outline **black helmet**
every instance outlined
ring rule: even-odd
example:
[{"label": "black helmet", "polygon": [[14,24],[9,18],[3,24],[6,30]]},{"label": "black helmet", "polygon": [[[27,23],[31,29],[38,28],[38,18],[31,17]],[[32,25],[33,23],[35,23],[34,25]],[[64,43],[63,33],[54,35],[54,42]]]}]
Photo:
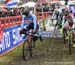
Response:
[{"label": "black helmet", "polygon": [[30,12],[29,8],[27,8],[25,9],[23,14],[26,16],[28,16]]}]

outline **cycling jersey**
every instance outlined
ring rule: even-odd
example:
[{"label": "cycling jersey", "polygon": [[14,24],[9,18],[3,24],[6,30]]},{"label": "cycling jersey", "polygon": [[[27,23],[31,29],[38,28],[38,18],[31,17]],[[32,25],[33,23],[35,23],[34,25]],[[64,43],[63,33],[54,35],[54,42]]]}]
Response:
[{"label": "cycling jersey", "polygon": [[33,14],[28,15],[30,16],[25,16],[23,15],[22,23],[21,28],[24,28],[24,24],[26,27],[31,23],[35,24],[34,25],[34,30],[36,30],[37,24],[36,20],[36,16]]},{"label": "cycling jersey", "polygon": [[67,31],[69,28],[73,28],[74,26],[74,24],[73,19],[71,15],[69,15],[64,18],[66,18],[66,22],[64,23],[64,27]]}]

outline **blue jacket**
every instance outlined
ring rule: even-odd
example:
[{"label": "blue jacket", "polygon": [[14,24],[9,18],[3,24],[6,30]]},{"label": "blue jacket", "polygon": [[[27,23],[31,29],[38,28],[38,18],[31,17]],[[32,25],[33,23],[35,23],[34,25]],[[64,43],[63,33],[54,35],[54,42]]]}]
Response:
[{"label": "blue jacket", "polygon": [[36,30],[37,21],[36,20],[36,16],[34,14],[30,14],[30,15],[26,17],[26,16],[23,15],[22,20],[21,28],[24,28],[24,25],[27,25],[25,27],[29,25],[29,23],[33,22],[34,26],[34,30]]}]

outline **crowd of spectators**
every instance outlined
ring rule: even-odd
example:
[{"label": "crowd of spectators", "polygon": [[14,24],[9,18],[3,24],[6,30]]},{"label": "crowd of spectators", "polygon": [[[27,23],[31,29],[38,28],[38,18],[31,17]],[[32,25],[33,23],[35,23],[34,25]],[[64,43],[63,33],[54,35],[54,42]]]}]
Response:
[{"label": "crowd of spectators", "polygon": [[37,12],[43,12],[41,11],[45,12],[50,11],[54,11],[55,7],[55,6],[59,6],[60,4],[59,3],[55,3],[48,5],[47,3],[45,4],[39,5],[39,3],[36,9]]},{"label": "crowd of spectators", "polygon": [[[0,17],[2,17],[15,16],[22,15],[25,7],[20,7],[22,8],[14,8],[8,9],[4,8],[8,11],[1,11],[1,7],[0,10]],[[46,2],[45,4],[40,5],[38,4],[36,8],[36,12],[54,12],[55,8],[55,6],[60,6],[60,4],[59,3],[55,3],[51,4],[48,6]],[[71,11],[74,13],[75,16],[75,10]],[[74,7],[75,9],[75,6]]]},{"label": "crowd of spectators", "polygon": [[[53,11],[54,13],[55,7],[56,6],[60,6],[60,4],[58,3],[52,3],[50,4],[44,3],[41,5],[38,4],[36,10],[36,12],[49,12],[49,15],[52,15]],[[42,16],[42,13],[38,14],[41,16]]]},{"label": "crowd of spectators", "polygon": [[5,8],[7,11],[0,11],[0,17],[3,17],[14,16],[22,15],[24,10],[23,6],[22,8],[13,8],[9,9],[9,10]]}]

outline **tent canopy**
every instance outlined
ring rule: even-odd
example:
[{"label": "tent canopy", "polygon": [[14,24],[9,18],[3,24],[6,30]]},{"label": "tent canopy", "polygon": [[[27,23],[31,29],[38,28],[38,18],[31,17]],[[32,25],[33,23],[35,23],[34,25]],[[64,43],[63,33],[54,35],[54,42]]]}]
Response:
[{"label": "tent canopy", "polygon": [[24,6],[33,7],[37,4],[34,2],[28,2],[24,4],[19,7],[26,7]]}]

